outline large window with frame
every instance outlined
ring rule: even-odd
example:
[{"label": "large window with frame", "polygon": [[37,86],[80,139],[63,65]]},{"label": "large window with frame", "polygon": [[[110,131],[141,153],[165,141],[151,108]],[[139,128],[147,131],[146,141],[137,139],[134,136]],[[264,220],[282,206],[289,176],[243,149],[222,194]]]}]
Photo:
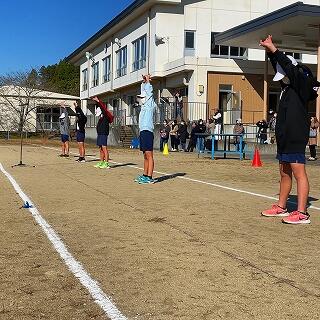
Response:
[{"label": "large window with frame", "polygon": [[127,74],[127,46],[124,47],[117,51],[116,56],[117,61],[116,68],[116,75],[117,77],[121,77]]},{"label": "large window with frame", "polygon": [[226,46],[222,45],[216,45],[215,42],[215,35],[218,33],[212,32],[211,35],[211,57],[217,57],[231,59],[247,59],[248,57],[248,49],[243,47]]},{"label": "large window with frame", "polygon": [[103,81],[105,82],[109,82],[111,78],[111,55],[110,55],[103,59]]},{"label": "large window with frame", "polygon": [[143,36],[136,40],[132,43],[133,51],[133,57],[132,70],[135,71],[136,71],[145,67],[146,65],[146,60],[147,46],[146,35]]},{"label": "large window with frame", "polygon": [[195,31],[189,30],[185,30],[185,38],[184,51],[186,56],[194,56],[195,54]]},{"label": "large window with frame", "polygon": [[92,87],[98,86],[99,84],[99,62],[97,62],[92,65]]},{"label": "large window with frame", "polygon": [[86,69],[85,68],[82,72],[82,91],[84,91],[88,89],[88,70]]}]

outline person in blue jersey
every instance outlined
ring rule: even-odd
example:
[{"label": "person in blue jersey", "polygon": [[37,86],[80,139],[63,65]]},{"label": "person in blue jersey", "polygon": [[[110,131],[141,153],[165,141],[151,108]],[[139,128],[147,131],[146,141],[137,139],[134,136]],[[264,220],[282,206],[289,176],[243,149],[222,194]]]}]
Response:
[{"label": "person in blue jersey", "polygon": [[153,88],[151,84],[151,77],[149,74],[143,76],[143,80],[141,86],[141,93],[136,97],[140,100],[141,110],[139,116],[140,145],[140,149],[143,153],[144,157],[144,173],[134,180],[140,184],[151,184],[155,182],[153,178],[154,162],[153,153],[154,135],[153,130],[154,132],[154,114],[156,106],[153,95]]}]

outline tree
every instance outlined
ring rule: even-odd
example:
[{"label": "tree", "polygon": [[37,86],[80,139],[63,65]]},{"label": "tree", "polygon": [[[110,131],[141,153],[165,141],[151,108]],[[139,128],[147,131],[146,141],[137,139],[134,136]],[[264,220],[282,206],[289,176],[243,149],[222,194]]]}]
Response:
[{"label": "tree", "polygon": [[29,72],[18,72],[0,77],[0,123],[9,130],[15,130],[19,132],[20,136],[20,161],[18,165],[23,165],[22,159],[23,151],[23,133],[25,130],[29,130],[34,126],[32,122],[35,118],[37,105],[36,100],[39,102],[38,96],[42,100],[45,94],[42,90],[41,81],[39,74],[34,68]]},{"label": "tree", "polygon": [[42,87],[46,90],[75,96],[79,96],[80,86],[80,74],[79,67],[73,65],[69,63],[64,60],[62,60],[57,64],[46,66],[42,66],[39,71],[40,78]]}]

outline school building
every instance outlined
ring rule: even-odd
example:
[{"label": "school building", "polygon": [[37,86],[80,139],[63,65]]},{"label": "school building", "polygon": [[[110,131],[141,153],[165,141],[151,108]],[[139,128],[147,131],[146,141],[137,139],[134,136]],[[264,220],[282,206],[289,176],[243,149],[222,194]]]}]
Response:
[{"label": "school building", "polygon": [[[67,57],[67,61],[80,66],[81,82],[80,96],[89,116],[88,127],[95,127],[94,106],[86,98],[97,95],[111,106],[116,117],[116,123],[120,126],[129,126],[137,123],[137,115],[134,106],[136,96],[139,92],[142,74],[151,73],[155,96],[158,103],[158,113],[173,103],[176,91],[183,96],[184,118],[190,120],[207,119],[217,107],[222,110],[225,125],[234,124],[236,118],[242,117],[244,123],[252,124],[265,117],[269,109],[276,110],[280,92],[278,84],[272,82],[272,69],[265,75],[265,53],[256,46],[248,46],[242,40],[241,45],[236,45],[231,42],[227,44],[220,44],[216,41],[220,33],[272,13],[276,19],[278,12],[285,14],[293,8],[299,7],[302,3],[285,0],[136,0],[117,16]],[[307,64],[316,73],[318,43],[311,43],[312,50],[300,50],[300,47],[284,50],[303,63]],[[298,35],[291,31],[284,32],[280,44],[285,43],[286,39],[300,36],[314,30],[319,34],[319,21],[318,24],[308,26],[306,30],[300,30]],[[319,9],[320,0],[311,0],[304,3]],[[265,91],[266,79],[269,83],[267,96]],[[315,104],[310,109],[310,113],[315,113]]]}]

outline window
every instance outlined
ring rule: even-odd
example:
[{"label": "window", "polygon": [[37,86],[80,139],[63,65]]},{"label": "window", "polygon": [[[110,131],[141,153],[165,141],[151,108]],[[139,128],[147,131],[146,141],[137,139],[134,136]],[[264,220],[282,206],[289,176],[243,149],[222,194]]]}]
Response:
[{"label": "window", "polygon": [[218,57],[232,59],[247,59],[247,48],[230,46],[218,45],[215,44],[215,36],[217,33],[212,32],[211,35],[211,57]]},{"label": "window", "polygon": [[185,31],[185,49],[195,49],[195,31]]},{"label": "window", "polygon": [[116,74],[118,78],[127,74],[127,46],[125,46],[125,47],[116,52],[117,58],[117,63]]},{"label": "window", "polygon": [[111,55],[110,55],[103,59],[103,80],[104,82],[108,82],[110,81],[111,71]]},{"label": "window", "polygon": [[92,81],[92,87],[98,86],[99,84],[99,62],[97,62],[93,64],[92,67],[93,80]]},{"label": "window", "polygon": [[88,86],[88,70],[86,69],[85,68],[82,72],[82,91],[83,91],[87,90]]},{"label": "window", "polygon": [[187,56],[195,56],[195,31],[185,31],[185,42],[184,55]]},{"label": "window", "polygon": [[302,60],[302,55],[301,53],[291,52],[283,52],[287,55],[293,56],[295,60],[300,61]]},{"label": "window", "polygon": [[133,59],[132,70],[135,71],[136,71],[145,67],[146,65],[146,35],[143,36],[132,43],[133,45]]}]

